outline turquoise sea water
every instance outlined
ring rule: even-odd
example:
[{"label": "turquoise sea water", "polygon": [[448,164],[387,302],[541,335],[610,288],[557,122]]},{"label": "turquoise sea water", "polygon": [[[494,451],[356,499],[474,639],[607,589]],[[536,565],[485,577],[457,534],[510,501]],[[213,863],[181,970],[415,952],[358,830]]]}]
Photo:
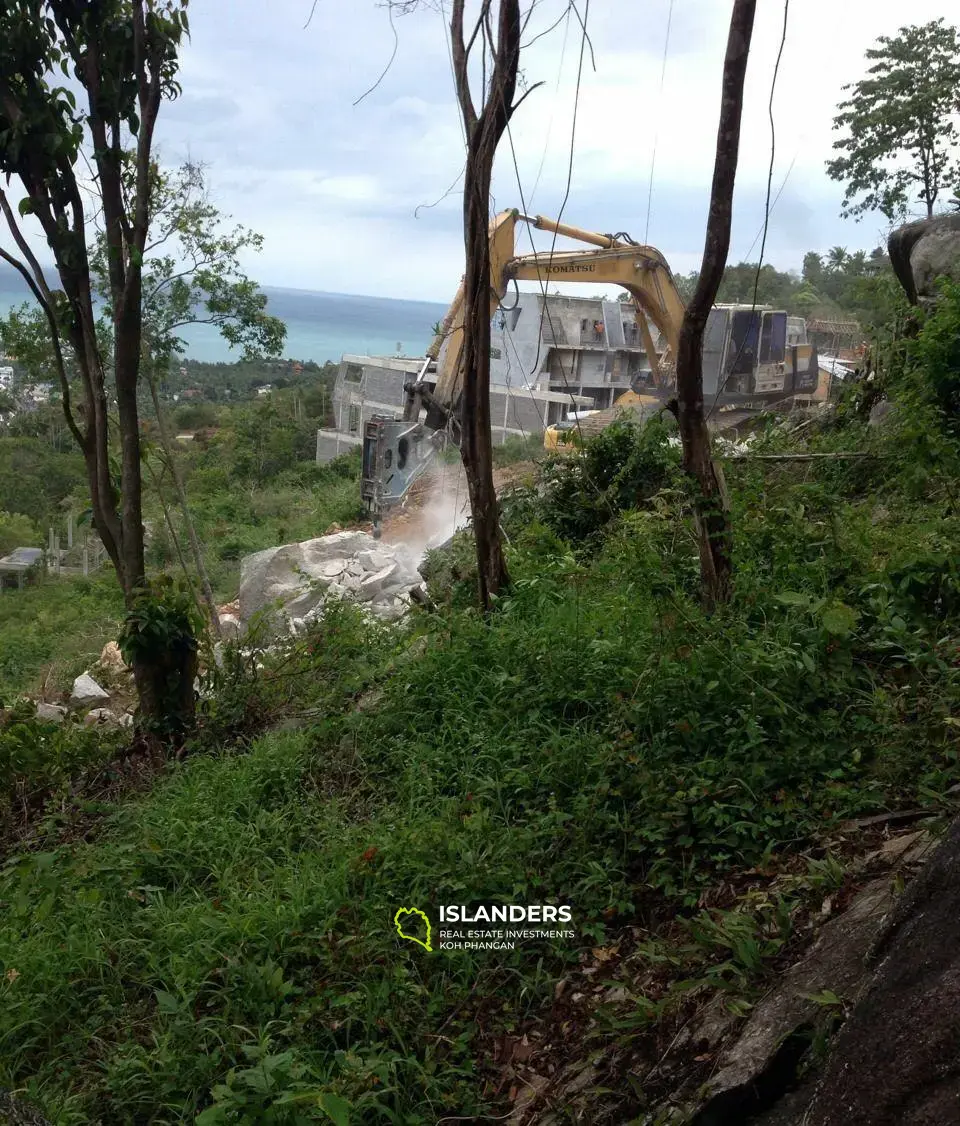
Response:
[{"label": "turquoise sea water", "polygon": [[[386,355],[399,353],[412,356],[422,355],[432,337],[432,326],[445,315],[446,309],[442,304],[268,287],[262,287],[268,299],[268,311],[287,323],[287,337],[283,357],[306,361],[338,361],[343,353]],[[239,352],[231,351],[213,327],[200,325],[185,329],[183,335],[188,344],[186,357],[207,362],[230,361],[239,358]],[[0,316],[29,298],[29,292],[12,271],[0,273]]]}]

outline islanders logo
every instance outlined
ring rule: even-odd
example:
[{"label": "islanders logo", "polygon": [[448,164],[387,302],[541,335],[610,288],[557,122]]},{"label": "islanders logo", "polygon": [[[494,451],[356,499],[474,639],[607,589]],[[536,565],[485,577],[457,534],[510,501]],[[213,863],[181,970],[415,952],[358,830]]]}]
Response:
[{"label": "islanders logo", "polygon": [[[430,921],[427,915],[417,908],[399,908],[394,917],[394,922],[398,935],[402,938],[420,945],[425,948],[428,952],[432,952],[431,940],[432,930]],[[421,920],[425,927],[425,940],[404,930],[405,925],[408,929],[414,929],[416,919]]]}]

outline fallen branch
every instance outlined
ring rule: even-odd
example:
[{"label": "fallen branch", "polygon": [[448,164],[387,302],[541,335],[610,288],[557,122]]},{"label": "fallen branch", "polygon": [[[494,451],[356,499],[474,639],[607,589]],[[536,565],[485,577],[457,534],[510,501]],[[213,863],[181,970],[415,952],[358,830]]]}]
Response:
[{"label": "fallen branch", "polygon": [[747,453],[731,454],[716,453],[715,458],[722,460],[757,460],[780,461],[836,460],[850,460],[870,458],[887,459],[894,455],[863,452],[835,452],[833,453],[774,454],[751,454]]}]

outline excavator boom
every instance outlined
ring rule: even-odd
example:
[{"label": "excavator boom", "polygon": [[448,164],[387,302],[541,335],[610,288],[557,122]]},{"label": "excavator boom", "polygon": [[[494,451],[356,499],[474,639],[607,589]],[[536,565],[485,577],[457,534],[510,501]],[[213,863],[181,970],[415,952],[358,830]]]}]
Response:
[{"label": "excavator boom", "polygon": [[[648,322],[648,317],[665,339],[669,350],[675,357],[684,306],[665,258],[655,248],[637,245],[625,235],[599,234],[538,216],[527,217],[512,209],[497,214],[490,222],[490,315],[492,319],[512,281],[539,281],[545,295],[548,284],[564,281],[622,285],[631,295],[637,308],[637,320],[656,383],[663,384],[662,371]],[[378,529],[381,511],[398,501],[432,461],[448,427],[454,427],[463,384],[464,287],[462,283],[427,352],[427,357],[416,379],[407,385],[403,419],[397,420],[376,416],[365,425],[362,492]],[[517,222],[591,245],[595,249],[516,256]],[[427,413],[423,424],[419,418],[424,407]]]}]

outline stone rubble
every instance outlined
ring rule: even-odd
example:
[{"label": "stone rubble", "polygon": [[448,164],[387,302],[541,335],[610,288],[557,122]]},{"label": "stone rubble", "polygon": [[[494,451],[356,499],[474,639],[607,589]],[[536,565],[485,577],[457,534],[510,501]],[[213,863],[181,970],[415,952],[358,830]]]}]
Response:
[{"label": "stone rubble", "polygon": [[89,673],[84,673],[75,679],[69,701],[71,707],[88,707],[102,704],[110,699],[110,693],[104,690]]},{"label": "stone rubble", "polygon": [[38,701],[36,704],[36,718],[46,722],[63,723],[67,713],[67,709],[61,705]]},{"label": "stone rubble", "polygon": [[273,629],[298,634],[319,617],[327,600],[349,599],[361,604],[368,613],[381,620],[392,621],[401,617],[410,606],[410,589],[424,587],[418,568],[419,559],[402,545],[384,544],[363,531],[340,532],[295,544],[268,549],[244,558],[241,563],[240,620],[245,628],[258,615],[270,619]]},{"label": "stone rubble", "polygon": [[88,727],[95,727],[109,725],[118,725],[118,720],[114,712],[107,708],[106,707],[96,708],[87,713],[83,720],[84,725]]}]

